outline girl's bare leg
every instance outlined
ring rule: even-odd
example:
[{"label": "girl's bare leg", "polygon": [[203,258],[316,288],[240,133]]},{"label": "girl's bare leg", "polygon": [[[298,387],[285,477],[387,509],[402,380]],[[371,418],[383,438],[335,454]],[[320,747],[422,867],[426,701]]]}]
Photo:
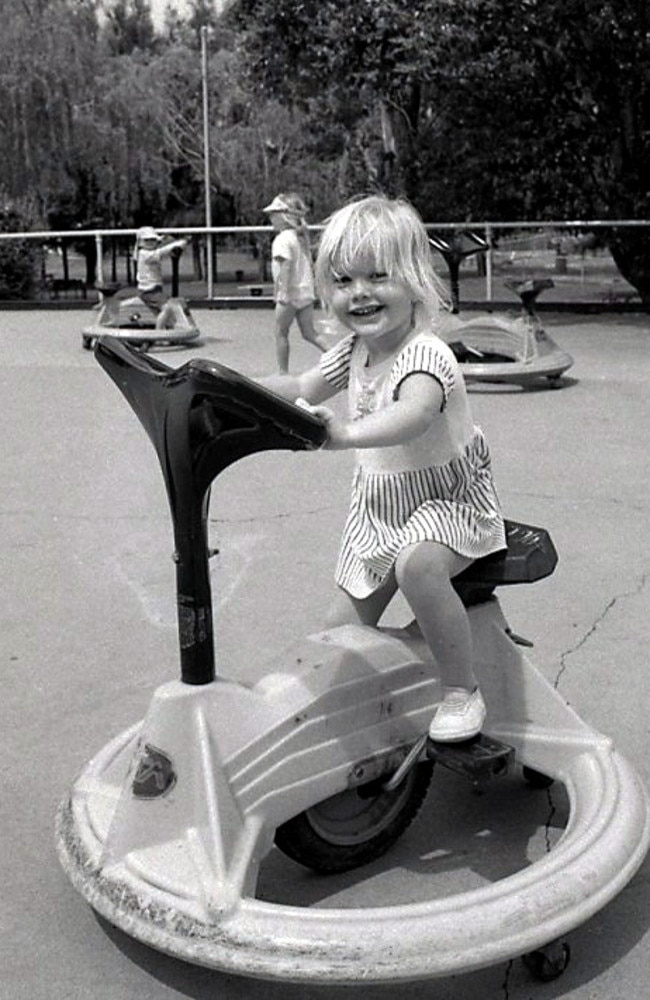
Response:
[{"label": "girl's bare leg", "polygon": [[317,333],[314,324],[314,306],[310,304],[297,311],[296,318],[303,339],[311,343],[323,352],[328,349],[328,344],[326,339]]},{"label": "girl's bare leg", "polygon": [[284,374],[288,373],[289,359],[289,330],[297,311],[292,306],[282,303],[277,303],[275,307],[274,317],[275,321],[274,331],[275,337],[277,369],[279,373]]},{"label": "girl's bare leg", "polygon": [[174,314],[172,305],[168,302],[166,302],[156,317],[156,324],[155,322],[156,329],[160,330],[170,328],[173,326],[173,318]]},{"label": "girl's bare leg", "polygon": [[332,628],[346,624],[360,624],[373,626],[377,625],[388,604],[396,592],[397,586],[393,573],[387,581],[377,590],[366,598],[362,599],[354,598],[340,587],[327,615],[325,627]]},{"label": "girl's bare leg", "polygon": [[443,688],[442,697],[429,727],[428,735],[433,741],[456,742],[470,739],[480,734],[486,715],[486,708],[474,674],[471,629],[467,613],[451,582],[452,578],[473,561],[459,556],[445,546],[435,542],[424,542],[406,547],[396,559],[396,576],[398,584],[416,617],[425,639],[434,656],[439,670]]},{"label": "girl's bare leg", "polygon": [[443,688],[461,688],[471,692],[476,686],[476,679],[474,674],[471,629],[466,610],[451,582],[452,578],[469,565],[473,560],[458,555],[442,544],[435,542],[423,542],[407,546],[397,557],[395,568],[397,583],[415,616],[425,639],[433,654],[440,671]]}]

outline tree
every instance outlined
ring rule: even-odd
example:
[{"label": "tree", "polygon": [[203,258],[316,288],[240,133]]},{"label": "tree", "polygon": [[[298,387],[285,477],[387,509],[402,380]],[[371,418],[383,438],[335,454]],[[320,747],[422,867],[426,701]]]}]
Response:
[{"label": "tree", "polygon": [[420,123],[422,90],[429,72],[431,27],[436,15],[431,5],[414,5],[406,0],[359,0],[354,5],[338,0],[292,2],[288,0],[241,0],[230,12],[240,31],[239,44],[246,54],[247,82],[261,94],[270,95],[305,112],[322,148],[329,148],[331,158],[338,161],[339,184],[333,193],[339,201],[362,188],[411,192],[413,140]]},{"label": "tree", "polygon": [[[165,31],[155,34],[149,0],[111,0],[104,23],[98,24],[96,0],[0,0],[3,28],[0,38],[0,179],[14,199],[37,191],[40,216],[72,227],[84,219],[124,226],[193,210],[203,198],[203,134],[199,40],[202,25],[212,26],[209,55],[211,190],[227,221],[258,222],[260,203],[279,189],[298,186],[312,203],[314,216],[322,217],[351,195],[372,189],[407,195],[428,221],[647,217],[650,213],[650,15],[646,4],[627,0],[431,0],[235,0],[218,19],[211,0],[193,0],[189,19],[182,20],[169,4]],[[650,301],[650,260],[646,230],[612,229],[605,234],[622,274]]]},{"label": "tree", "polygon": [[232,193],[237,219],[252,224],[265,222],[259,211],[279,190],[299,190],[310,204],[312,213],[318,218],[330,210],[332,190],[336,188],[336,167],[334,163],[317,155],[311,121],[305,112],[296,105],[285,105],[272,98],[259,102],[243,89],[231,87],[226,100],[220,82],[233,75],[231,58],[219,69],[214,65],[216,89],[222,95],[218,105],[218,115],[211,131],[212,160],[219,189]]},{"label": "tree", "polygon": [[[342,161],[347,158],[349,186],[377,186],[409,195],[427,219],[532,219],[544,217],[646,218],[650,213],[650,73],[650,14],[646,5],[632,0],[609,0],[597,6],[589,0],[445,0],[415,4],[400,0],[302,0],[240,0],[233,12],[248,52],[248,74],[258,90],[310,109],[312,122],[344,121],[346,132]],[[645,301],[650,301],[650,262],[645,231],[617,230],[607,234],[620,271],[637,287]],[[357,170],[350,170],[356,148]]]},{"label": "tree", "polygon": [[69,192],[72,186],[70,167],[84,151],[78,147],[75,131],[75,110],[91,91],[96,70],[94,34],[96,27],[91,8],[72,7],[61,0],[42,0],[13,5],[4,0],[0,7],[4,28],[0,36],[0,125],[4,139],[0,149],[0,175],[9,194],[17,199],[38,192],[40,213],[45,216],[50,207],[51,192],[55,189]]},{"label": "tree", "polygon": [[[461,0],[455,6],[456,25],[464,40],[454,48],[455,59],[464,48],[465,70],[448,79],[448,87],[455,85],[461,151],[473,140],[475,148],[464,177],[470,191],[469,210],[492,218],[560,218],[641,219],[650,217],[650,84],[650,14],[646,5],[630,0],[610,0],[597,6],[588,0],[486,0],[478,5]],[[615,260],[624,276],[637,288],[644,302],[650,302],[650,242],[647,230],[618,228],[606,233]],[[460,165],[459,161],[445,159],[448,170]],[[481,12],[481,28],[477,31],[476,6]]]},{"label": "tree", "polygon": [[104,37],[112,54],[117,56],[129,54],[136,50],[145,51],[150,50],[154,47],[155,35],[150,2],[146,0],[112,0],[111,4],[105,9],[106,21],[104,29]]},{"label": "tree", "polygon": [[[38,267],[42,262],[41,249],[33,240],[27,239],[0,241],[0,299],[28,299],[38,279]],[[9,233],[20,231],[29,231],[35,221],[33,207],[27,201],[17,202],[0,193],[0,232]]]}]

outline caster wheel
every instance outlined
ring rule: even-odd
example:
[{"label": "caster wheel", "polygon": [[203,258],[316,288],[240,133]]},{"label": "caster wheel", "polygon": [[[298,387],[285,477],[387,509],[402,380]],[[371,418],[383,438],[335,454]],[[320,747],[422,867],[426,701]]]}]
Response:
[{"label": "caster wheel", "polygon": [[523,777],[527,784],[536,789],[545,789],[550,787],[554,782],[553,778],[527,766],[523,766]]},{"label": "caster wheel", "polygon": [[568,943],[558,941],[522,956],[522,961],[533,977],[542,982],[551,982],[563,974],[569,964],[571,953]]},{"label": "caster wheel", "polygon": [[95,338],[91,336],[83,335],[82,340],[82,345],[84,349],[89,350],[93,350]]}]

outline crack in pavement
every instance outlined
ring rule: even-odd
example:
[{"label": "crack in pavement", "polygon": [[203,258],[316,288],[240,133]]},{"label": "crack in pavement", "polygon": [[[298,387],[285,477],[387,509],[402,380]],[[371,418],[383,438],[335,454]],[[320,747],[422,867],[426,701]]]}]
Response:
[{"label": "crack in pavement", "polygon": [[559,506],[566,506],[573,510],[579,507],[598,506],[601,510],[606,506],[610,506],[616,509],[620,508],[632,512],[647,512],[649,504],[647,500],[642,498],[633,500],[618,495],[604,496],[596,494],[584,495],[578,501],[571,492],[565,495],[556,493],[529,492],[517,490],[512,492],[512,496],[518,499],[549,502]]},{"label": "crack in pavement", "polygon": [[[614,595],[584,634],[573,646],[563,652],[560,657],[560,666],[554,682],[554,689],[559,690],[561,679],[568,668],[566,659],[585,645],[602,624],[614,607],[622,600],[640,595],[646,587],[648,577],[648,573],[642,573],[637,586],[633,589]],[[545,825],[545,832],[547,852],[551,850],[550,833],[550,825],[556,810],[551,789],[548,790],[548,799],[550,812]]]},{"label": "crack in pavement", "polygon": [[[562,653],[560,659],[560,666],[554,682],[554,687],[557,691],[563,675],[568,668],[567,663],[567,658],[584,646],[602,624],[613,608],[622,600],[640,595],[646,587],[648,579],[648,574],[644,572],[639,579],[637,586],[633,589],[614,595],[584,634],[574,645]],[[545,849],[547,854],[551,852],[553,846],[551,836],[551,830],[552,822],[557,810],[554,798],[552,785],[547,790],[548,812],[544,826]],[[506,966],[502,988],[504,1000],[510,1000],[510,979],[514,961],[510,960]]]},{"label": "crack in pavement", "polygon": [[554,682],[554,688],[558,691],[561,678],[567,669],[566,660],[583,646],[598,629],[614,606],[623,599],[640,595],[645,588],[648,578],[648,574],[644,573],[641,577],[639,583],[635,589],[626,591],[616,595],[608,602],[603,610],[590,627],[575,645],[564,651],[560,656],[560,666]]},{"label": "crack in pavement", "polygon": [[510,959],[507,963],[504,976],[504,979],[502,987],[504,1000],[509,1000],[510,994],[509,986],[510,976],[511,972],[513,968],[514,960]]},{"label": "crack in pavement", "polygon": [[209,516],[209,523],[214,524],[246,524],[256,522],[272,522],[294,517],[318,515],[324,512],[331,510],[331,506],[323,506],[311,509],[293,510],[264,515],[254,515],[243,517],[223,517]]}]

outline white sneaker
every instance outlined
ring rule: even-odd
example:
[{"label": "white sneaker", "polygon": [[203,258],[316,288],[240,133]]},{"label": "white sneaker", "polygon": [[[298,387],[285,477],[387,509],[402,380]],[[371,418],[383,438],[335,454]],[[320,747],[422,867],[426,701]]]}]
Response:
[{"label": "white sneaker", "polygon": [[458,742],[470,739],[480,733],[486,717],[486,707],[480,691],[477,687],[471,692],[463,688],[445,688],[443,698],[438,707],[429,728],[429,738],[434,741],[441,742]]}]

